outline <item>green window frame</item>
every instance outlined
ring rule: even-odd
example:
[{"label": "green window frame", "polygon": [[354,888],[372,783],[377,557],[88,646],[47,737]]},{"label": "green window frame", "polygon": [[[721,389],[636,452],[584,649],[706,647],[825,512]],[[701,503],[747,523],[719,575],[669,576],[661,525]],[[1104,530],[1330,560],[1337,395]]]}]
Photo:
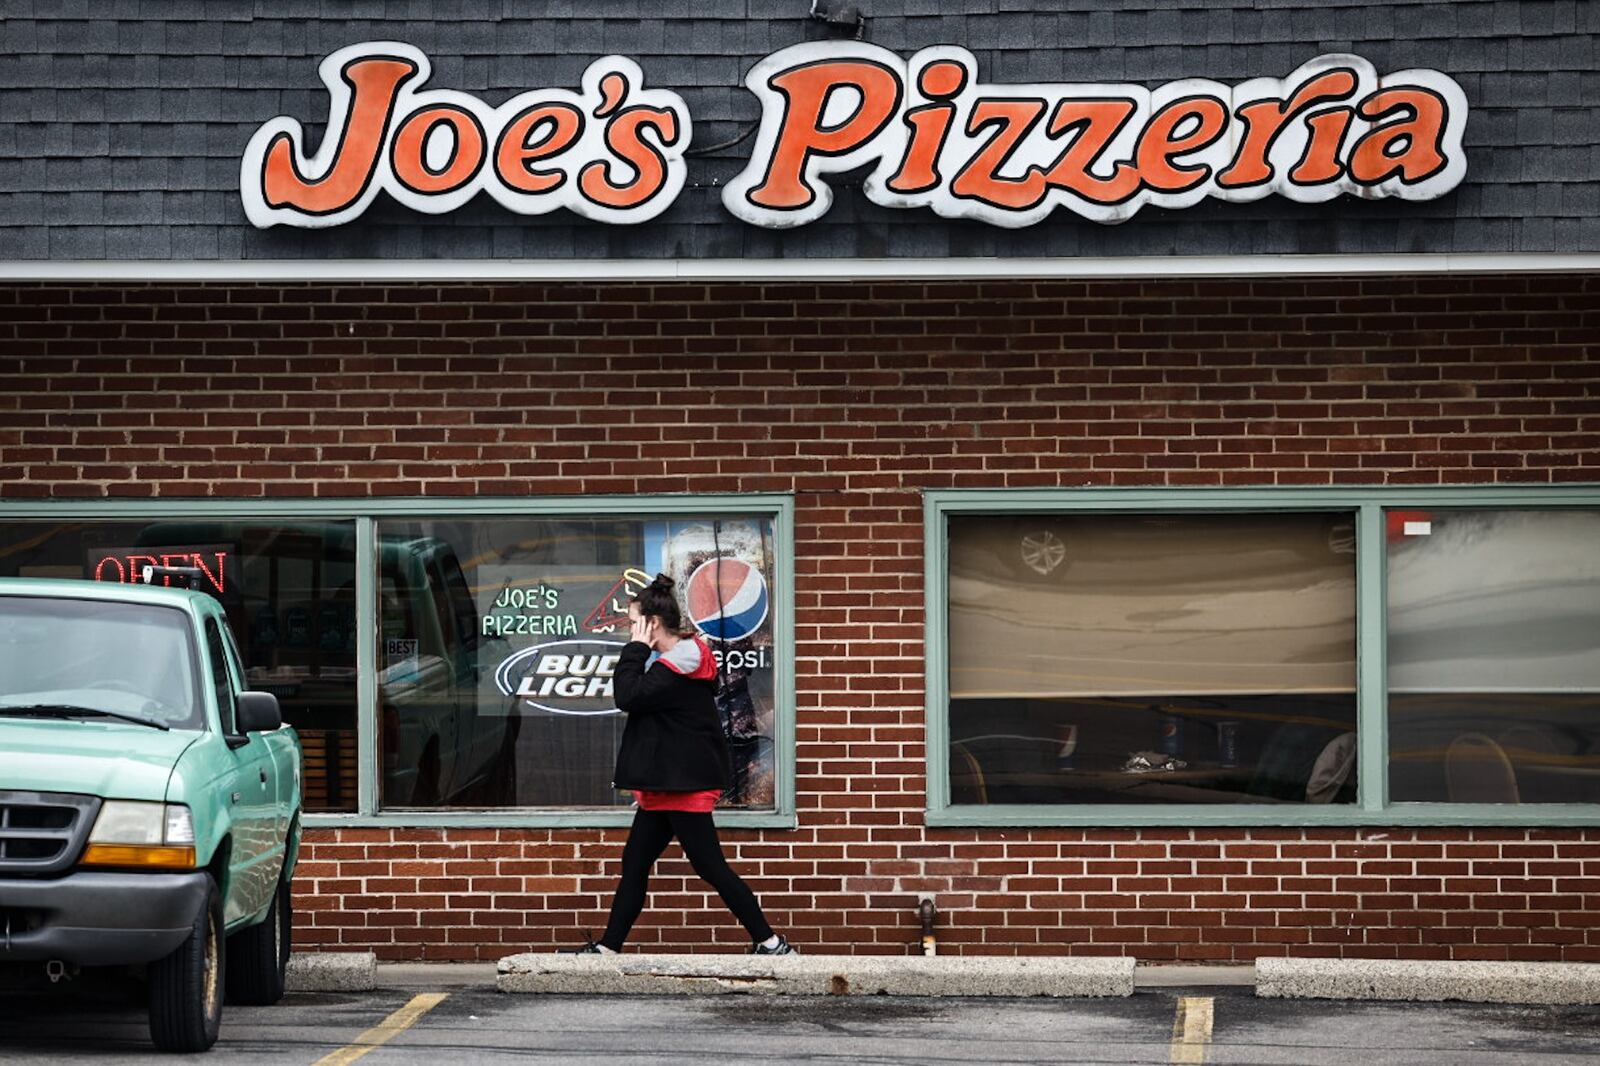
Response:
[{"label": "green window frame", "polygon": [[[929,826],[1197,826],[1600,826],[1600,804],[1390,803],[1388,796],[1388,715],[1386,681],[1386,571],[1384,514],[1387,509],[1519,509],[1600,508],[1600,485],[1558,486],[1355,487],[1224,489],[940,490],[924,493],[927,789],[924,815]],[[1357,800],[1346,807],[1231,804],[1180,806],[1098,804],[1078,806],[1029,804],[949,805],[948,518],[953,515],[1015,515],[1086,512],[1155,514],[1268,513],[1341,510],[1355,514],[1357,533]]]},{"label": "green window frame", "polygon": [[657,518],[733,514],[771,517],[775,532],[774,690],[777,739],[775,809],[767,811],[718,811],[718,824],[728,828],[795,828],[794,521],[794,498],[786,494],[739,495],[587,495],[564,497],[483,498],[252,499],[0,500],[0,520],[162,521],[174,519],[251,520],[343,519],[356,522],[357,675],[358,803],[356,813],[306,813],[306,827],[470,827],[547,828],[626,827],[632,821],[632,810],[523,808],[500,811],[381,811],[378,802],[378,611],[376,522],[381,519],[605,516],[621,518]]}]

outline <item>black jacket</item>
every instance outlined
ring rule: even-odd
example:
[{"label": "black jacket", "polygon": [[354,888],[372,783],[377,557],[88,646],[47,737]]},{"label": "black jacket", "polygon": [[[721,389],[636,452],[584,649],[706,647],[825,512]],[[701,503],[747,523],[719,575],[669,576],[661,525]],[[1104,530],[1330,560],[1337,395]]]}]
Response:
[{"label": "black jacket", "polygon": [[[637,640],[624,646],[614,673],[614,690],[618,707],[628,715],[612,780],[615,788],[666,791],[692,791],[727,788],[730,782],[729,759],[723,727],[714,700],[716,670],[709,646],[698,638],[670,661],[660,658],[646,670],[645,665],[652,649]],[[685,663],[696,650],[698,662]]]}]

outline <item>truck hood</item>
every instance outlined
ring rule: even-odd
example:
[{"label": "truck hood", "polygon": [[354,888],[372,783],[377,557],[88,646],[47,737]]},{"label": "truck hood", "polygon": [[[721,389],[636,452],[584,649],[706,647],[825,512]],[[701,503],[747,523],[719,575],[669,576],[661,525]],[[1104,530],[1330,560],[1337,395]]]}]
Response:
[{"label": "truck hood", "polygon": [[201,735],[189,730],[162,731],[138,725],[100,721],[19,719],[0,716],[0,789],[10,789],[88,794],[99,797],[164,801],[173,768],[182,752]]}]

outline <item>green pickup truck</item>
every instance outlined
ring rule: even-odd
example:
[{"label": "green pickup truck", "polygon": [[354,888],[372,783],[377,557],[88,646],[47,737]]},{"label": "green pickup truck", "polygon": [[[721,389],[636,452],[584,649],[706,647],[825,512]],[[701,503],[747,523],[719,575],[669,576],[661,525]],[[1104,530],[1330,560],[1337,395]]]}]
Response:
[{"label": "green pickup truck", "polygon": [[[224,995],[231,1002],[266,1004],[281,998],[290,950],[290,885],[300,833],[301,758],[298,740],[271,694],[244,691],[242,664],[219,603],[187,589],[61,580],[0,579],[0,970],[23,980],[42,969],[52,983],[71,978],[86,966],[143,967],[148,986],[150,1031],[156,1046],[173,1051],[205,1051],[217,1038]],[[163,584],[183,576],[154,567],[146,579]]]}]

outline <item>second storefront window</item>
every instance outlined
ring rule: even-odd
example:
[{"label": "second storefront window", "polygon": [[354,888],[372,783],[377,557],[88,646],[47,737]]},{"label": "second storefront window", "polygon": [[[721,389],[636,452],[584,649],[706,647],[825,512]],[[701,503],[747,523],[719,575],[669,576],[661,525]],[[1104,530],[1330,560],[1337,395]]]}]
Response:
[{"label": "second storefront window", "polygon": [[1600,804],[1600,498],[1587,487],[1344,488],[1037,492],[943,491],[928,494],[930,824],[1018,824],[1590,824]]},{"label": "second storefront window", "polygon": [[1356,793],[1356,587],[1353,516],[1336,513],[1163,516],[1120,514],[957,517],[949,524],[950,803],[954,804],[1351,803]]}]

